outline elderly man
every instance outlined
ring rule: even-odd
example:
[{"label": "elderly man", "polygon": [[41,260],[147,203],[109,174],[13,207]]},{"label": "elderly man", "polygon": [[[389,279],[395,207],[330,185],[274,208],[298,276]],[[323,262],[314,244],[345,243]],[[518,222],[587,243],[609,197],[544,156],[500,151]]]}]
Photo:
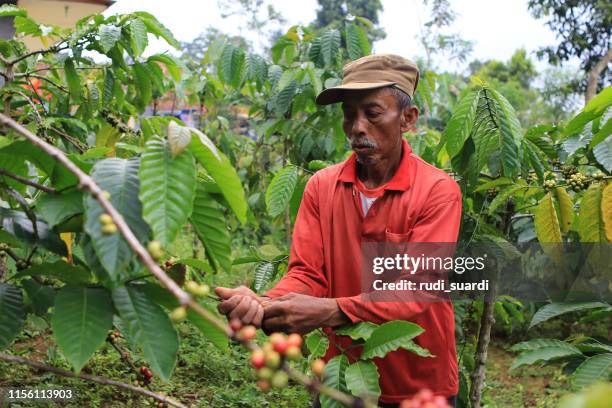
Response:
[{"label": "elderly man", "polygon": [[414,322],[425,329],[425,333],[416,338],[416,342],[430,351],[435,357],[424,358],[403,349],[391,352],[383,359],[374,359],[380,371],[381,401],[382,406],[394,406],[425,387],[452,400],[458,391],[458,372],[455,344],[453,307],[449,302],[372,301],[362,295],[361,280],[362,242],[395,242],[440,243],[456,241],[460,224],[461,198],[459,187],[448,175],[414,155],[402,134],[414,127],[419,111],[411,102],[420,75],[415,64],[399,56],[384,54],[367,56],[344,66],[342,85],[324,90],[315,100],[322,105],[341,102],[344,115],[343,128],[354,152],[348,160],[317,172],[307,183],[294,228],[288,271],[275,287],[260,298],[247,288],[216,288],[223,300],[218,309],[230,318],[240,318],[244,324],[260,325],[267,332],[277,331],[306,333],[320,327],[326,328],[332,338],[326,359],[338,354],[335,344],[345,347],[352,341],[346,337],[333,335],[329,328],[366,321],[378,324],[399,319]]}]

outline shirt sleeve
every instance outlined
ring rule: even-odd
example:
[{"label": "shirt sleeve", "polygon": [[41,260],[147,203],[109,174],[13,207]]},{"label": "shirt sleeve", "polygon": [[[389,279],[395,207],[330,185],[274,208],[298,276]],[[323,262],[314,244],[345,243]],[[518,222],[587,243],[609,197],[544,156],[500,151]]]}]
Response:
[{"label": "shirt sleeve", "polygon": [[328,282],[324,272],[324,254],[318,202],[318,179],[315,174],[308,182],[305,188],[301,204],[297,216],[294,228],[287,273],[275,286],[264,295],[272,298],[281,296],[291,292],[304,294],[319,297],[327,297],[328,287]]},{"label": "shirt sleeve", "polygon": [[[423,209],[410,234],[410,242],[419,243],[453,243],[457,240],[461,219],[462,203],[460,189],[454,180],[449,178],[435,184],[427,201],[431,203]],[[391,320],[411,320],[417,315],[424,312],[431,305],[432,301],[422,302],[402,300],[398,301],[374,301],[370,299],[368,294],[361,294],[356,296],[336,298],[338,305],[341,309],[353,323],[367,321],[379,324]],[[398,294],[398,299],[403,295]]]}]

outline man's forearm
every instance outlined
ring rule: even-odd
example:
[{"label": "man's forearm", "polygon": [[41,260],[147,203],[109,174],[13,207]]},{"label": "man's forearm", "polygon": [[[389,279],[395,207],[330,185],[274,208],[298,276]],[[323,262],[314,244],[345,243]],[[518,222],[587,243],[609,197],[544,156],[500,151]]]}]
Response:
[{"label": "man's forearm", "polygon": [[323,322],[322,323],[322,327],[332,327],[332,328],[348,324],[351,322],[347,315],[341,310],[337,303],[336,299],[330,298],[324,298],[320,299],[325,303],[325,310],[329,310]]}]

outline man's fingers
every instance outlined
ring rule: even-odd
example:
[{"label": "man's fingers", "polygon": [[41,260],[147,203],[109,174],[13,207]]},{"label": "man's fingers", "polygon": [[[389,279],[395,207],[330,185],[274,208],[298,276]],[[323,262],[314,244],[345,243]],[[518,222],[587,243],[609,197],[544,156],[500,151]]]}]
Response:
[{"label": "man's fingers", "polygon": [[242,318],[242,322],[245,324],[250,324],[253,320],[257,313],[259,309],[262,309],[258,302],[254,299],[250,299],[250,303],[249,308],[245,315]]},{"label": "man's fingers", "polygon": [[243,298],[243,297],[244,296],[236,295],[218,304],[218,310],[221,314],[225,314],[226,315],[236,308],[236,307]]},{"label": "man's fingers", "polygon": [[232,319],[236,318],[242,320],[243,316],[248,312],[250,304],[251,304],[251,298],[244,296],[240,295],[241,300],[240,301],[236,306],[229,314],[229,318]]},{"label": "man's fingers", "polygon": [[265,305],[264,310],[264,314],[266,319],[282,315],[285,313],[286,304],[282,304],[284,303],[275,299],[271,301],[270,301]]},{"label": "man's fingers", "polygon": [[257,327],[261,327],[264,315],[264,308],[262,307],[258,307],[254,318],[253,319],[252,324]]}]

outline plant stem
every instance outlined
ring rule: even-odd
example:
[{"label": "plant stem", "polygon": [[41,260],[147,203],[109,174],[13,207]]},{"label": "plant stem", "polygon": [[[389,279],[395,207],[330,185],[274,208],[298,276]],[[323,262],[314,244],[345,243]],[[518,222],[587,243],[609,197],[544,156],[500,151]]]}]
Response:
[{"label": "plant stem", "polygon": [[56,194],[57,190],[51,187],[48,187],[32,181],[24,177],[15,174],[10,172],[6,169],[0,168],[0,174],[11,178],[21,183],[51,194]]},{"label": "plant stem", "polygon": [[98,383],[104,385],[114,386],[120,388],[142,395],[150,397],[160,402],[165,403],[180,408],[187,408],[187,406],[171,398],[167,397],[146,389],[122,382],[99,376],[95,376],[82,373],[78,374],[57,367],[51,366],[35,361],[16,356],[0,353],[0,360],[15,363],[28,365],[37,369],[54,373],[66,377],[77,378]]}]

